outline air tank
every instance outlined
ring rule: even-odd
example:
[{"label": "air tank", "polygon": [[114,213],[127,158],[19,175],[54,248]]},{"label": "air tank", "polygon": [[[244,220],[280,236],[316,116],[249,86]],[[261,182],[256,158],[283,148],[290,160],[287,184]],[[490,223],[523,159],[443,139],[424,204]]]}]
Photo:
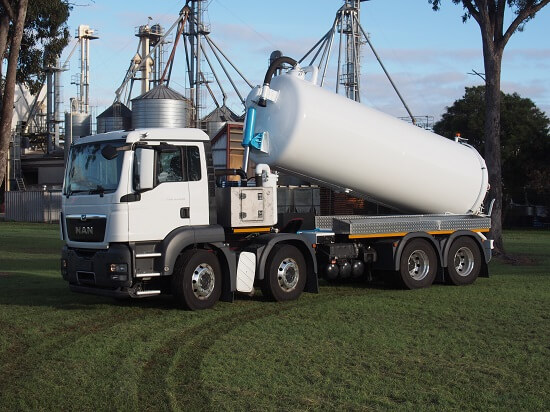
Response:
[{"label": "air tank", "polygon": [[132,113],[130,109],[120,102],[115,102],[97,117],[97,133],[105,133],[110,131],[123,130],[127,130],[131,128],[132,118]]},{"label": "air tank", "polygon": [[259,86],[252,90],[247,99],[247,126],[252,115],[250,107],[255,108],[255,120],[253,129],[257,146],[262,149],[251,149],[250,158],[257,163],[266,163],[280,171],[300,176],[330,187],[338,187],[353,195],[365,196],[404,212],[425,213],[452,213],[456,214],[479,213],[488,187],[488,178],[485,162],[473,147],[442,137],[319,87],[315,83],[316,74],[314,70],[311,82],[303,70],[296,69],[275,77],[271,81],[266,107],[257,104],[262,90]]},{"label": "air tank", "polygon": [[142,95],[132,99],[132,128],[163,127],[173,128],[184,127],[188,127],[190,122],[190,110],[191,106],[190,101],[180,94],[164,85],[160,85]]}]

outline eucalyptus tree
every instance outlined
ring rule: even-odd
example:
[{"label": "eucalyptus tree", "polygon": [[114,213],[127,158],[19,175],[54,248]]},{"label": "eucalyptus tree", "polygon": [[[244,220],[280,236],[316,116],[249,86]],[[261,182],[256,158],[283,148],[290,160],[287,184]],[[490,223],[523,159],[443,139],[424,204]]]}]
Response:
[{"label": "eucalyptus tree", "polygon": [[[39,92],[45,75],[42,67],[54,64],[69,40],[69,34],[66,22],[69,16],[71,6],[66,0],[0,0],[0,134],[0,186],[4,180],[10,139],[15,89],[17,83],[25,84],[33,94]],[[2,78],[4,60],[8,60],[4,78]]]},{"label": "eucalyptus tree", "polygon": [[[535,16],[550,0],[452,0],[453,4],[462,5],[464,12],[462,18],[464,22],[472,18],[478,23],[481,33],[486,84],[485,89],[485,113],[484,128],[485,146],[484,155],[488,169],[491,188],[489,194],[490,198],[495,200],[492,216],[492,236],[495,241],[496,252],[504,252],[502,240],[502,197],[503,192],[501,166],[500,134],[501,120],[500,106],[501,98],[501,70],[503,54],[506,45],[513,34],[518,31],[523,31],[525,24]],[[511,23],[506,28],[504,15],[507,10],[515,15]],[[428,0],[434,10],[439,10],[443,2],[442,0]]]}]

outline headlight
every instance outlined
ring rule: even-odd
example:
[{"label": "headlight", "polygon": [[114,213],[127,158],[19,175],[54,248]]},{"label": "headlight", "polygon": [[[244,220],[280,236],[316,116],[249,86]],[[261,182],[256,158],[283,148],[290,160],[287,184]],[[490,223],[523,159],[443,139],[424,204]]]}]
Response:
[{"label": "headlight", "polygon": [[110,272],[115,273],[128,273],[128,265],[125,263],[121,263],[123,264],[117,263],[119,264],[111,264],[110,267]]},{"label": "headlight", "polygon": [[128,279],[128,265],[125,263],[117,263],[115,264],[111,264],[109,267],[111,274],[111,278],[112,280],[121,281],[127,281]]},{"label": "headlight", "polygon": [[67,274],[68,268],[68,263],[67,259],[62,258],[61,261],[61,273],[64,278]]}]

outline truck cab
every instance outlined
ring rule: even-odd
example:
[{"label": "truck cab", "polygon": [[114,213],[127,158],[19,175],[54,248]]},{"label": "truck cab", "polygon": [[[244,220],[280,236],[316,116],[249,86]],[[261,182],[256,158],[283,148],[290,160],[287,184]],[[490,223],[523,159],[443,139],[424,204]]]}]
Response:
[{"label": "truck cab", "polygon": [[203,131],[196,129],[153,128],[133,131],[118,131],[82,138],[72,146],[67,164],[63,190],[61,226],[61,237],[66,243],[62,251],[61,272],[72,291],[119,297],[143,297],[172,293],[186,308],[197,309],[210,307],[220,298],[231,301],[235,291],[252,292],[254,281],[263,279],[264,270],[256,270],[256,262],[270,258],[277,243],[286,244],[293,248],[289,253],[300,254],[300,266],[291,274],[292,265],[287,267],[288,285],[274,285],[283,290],[276,300],[294,299],[303,291],[307,271],[315,283],[311,289],[317,290],[313,250],[296,234],[273,236],[272,229],[276,222],[276,176],[266,167],[259,167],[259,187],[238,187],[216,188],[209,137]]}]

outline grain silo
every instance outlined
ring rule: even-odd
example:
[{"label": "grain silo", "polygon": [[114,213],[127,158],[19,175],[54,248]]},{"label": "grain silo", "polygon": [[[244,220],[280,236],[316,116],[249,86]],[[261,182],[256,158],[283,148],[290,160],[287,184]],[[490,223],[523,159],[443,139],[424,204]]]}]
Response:
[{"label": "grain silo", "polygon": [[115,102],[97,117],[97,133],[103,133],[118,130],[127,130],[131,128],[132,120],[132,111],[126,106],[119,102]]},{"label": "grain silo", "polygon": [[132,124],[133,128],[158,127],[188,127],[190,120],[191,103],[188,99],[165,85],[160,85],[136,98],[132,99]]},{"label": "grain silo", "polygon": [[202,124],[206,126],[206,132],[212,140],[224,126],[229,122],[236,122],[240,119],[234,112],[230,110],[227,106],[224,105],[216,108],[202,119]]},{"label": "grain silo", "polygon": [[75,139],[79,137],[87,136],[92,134],[91,125],[91,115],[86,113],[74,112],[65,112],[65,125],[66,133],[70,135],[71,126],[72,124],[72,138]]}]

